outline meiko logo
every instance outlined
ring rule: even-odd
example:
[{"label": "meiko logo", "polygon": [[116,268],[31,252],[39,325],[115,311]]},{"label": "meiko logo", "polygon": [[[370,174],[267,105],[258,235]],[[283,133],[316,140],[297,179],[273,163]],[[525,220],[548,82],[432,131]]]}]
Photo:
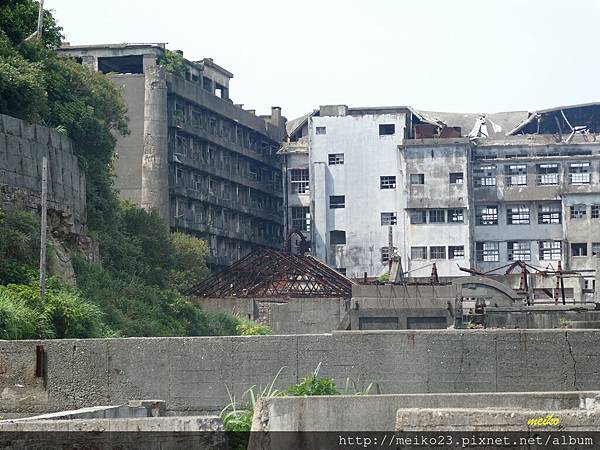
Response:
[{"label": "meiko logo", "polygon": [[560,423],[560,419],[552,414],[550,414],[544,417],[534,418],[528,419],[528,426],[544,427],[551,426],[555,426]]}]

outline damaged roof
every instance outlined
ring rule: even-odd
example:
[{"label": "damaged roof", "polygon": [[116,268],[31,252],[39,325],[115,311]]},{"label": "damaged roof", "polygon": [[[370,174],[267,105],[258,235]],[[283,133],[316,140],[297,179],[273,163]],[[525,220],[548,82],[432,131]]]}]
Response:
[{"label": "damaged roof", "polygon": [[287,298],[338,297],[351,298],[353,281],[311,256],[296,255],[267,248],[259,248],[227,268],[195,286],[189,290],[188,294],[198,297],[209,298],[243,297],[256,298]]},{"label": "damaged roof", "polygon": [[433,122],[450,127],[460,127],[462,131],[462,135],[466,136],[470,134],[478,123],[481,117],[485,117],[487,127],[488,137],[493,138],[500,138],[506,136],[509,131],[514,129],[517,125],[527,118],[529,113],[526,111],[513,111],[493,113],[467,113],[439,112],[420,110],[415,110],[423,117]]},{"label": "damaged roof", "polygon": [[508,136],[523,134],[553,134],[590,133],[600,133],[600,102],[593,102],[589,103],[554,107],[529,113],[527,118],[523,120],[507,133]]}]

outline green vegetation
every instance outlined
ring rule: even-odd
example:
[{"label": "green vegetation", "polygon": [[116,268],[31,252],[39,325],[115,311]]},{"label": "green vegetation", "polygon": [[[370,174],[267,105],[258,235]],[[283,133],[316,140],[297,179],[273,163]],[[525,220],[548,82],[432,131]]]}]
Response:
[{"label": "green vegetation", "polygon": [[165,66],[168,72],[181,76],[185,75],[186,68],[183,57],[180,53],[165,49],[165,51],[161,57],[158,62],[159,65]]},{"label": "green vegetation", "polygon": [[[225,429],[228,434],[229,445],[233,449],[246,449],[252,424],[254,411],[257,402],[260,398],[288,396],[339,395],[336,385],[332,379],[318,376],[321,365],[320,362],[313,373],[303,378],[301,382],[291,386],[284,391],[275,389],[275,385],[285,367],[281,368],[270,383],[265,387],[252,386],[244,392],[238,401],[226,386],[230,401],[223,409],[220,414]],[[368,395],[373,385],[372,383],[362,390],[357,388],[357,384],[348,377],[343,395]]]},{"label": "green vegetation", "polygon": [[[187,290],[210,274],[205,262],[208,248],[204,241],[178,233],[170,234],[157,214],[119,200],[113,188],[112,162],[115,155],[116,134],[128,134],[126,107],[118,89],[108,78],[68,58],[58,57],[54,51],[61,43],[61,29],[49,12],[45,11],[43,40],[31,39],[26,40],[37,28],[38,3],[32,0],[7,0],[0,3],[0,113],[48,126],[71,138],[86,179],[88,230],[99,245],[101,264],[91,264],[80,258],[73,258],[77,289],[50,278],[44,304],[38,300],[39,220],[33,215],[21,211],[0,209],[0,339],[124,336],[183,336],[251,334],[270,334],[269,328],[226,314],[208,314],[184,295]],[[184,64],[181,55],[167,51],[161,62],[173,73],[179,73]]]}]

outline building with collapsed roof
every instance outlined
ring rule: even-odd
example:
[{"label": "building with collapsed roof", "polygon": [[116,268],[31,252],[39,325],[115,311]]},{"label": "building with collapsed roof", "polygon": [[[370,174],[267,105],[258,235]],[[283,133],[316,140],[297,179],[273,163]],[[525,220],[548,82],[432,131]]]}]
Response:
[{"label": "building with collapsed roof", "polygon": [[434,263],[440,276],[451,277],[463,274],[459,267],[469,267],[483,273],[519,260],[542,269],[557,270],[560,261],[562,270],[580,271],[583,291],[591,299],[600,247],[600,103],[550,108],[532,113],[523,111],[488,114],[443,113],[417,110],[411,107],[349,108],[344,105],[324,106],[288,124],[289,140],[279,152],[287,157],[284,176],[286,193],[287,229],[303,227],[309,238],[313,255],[350,277],[379,276],[389,270],[391,257],[399,258],[406,276],[428,276]]}]

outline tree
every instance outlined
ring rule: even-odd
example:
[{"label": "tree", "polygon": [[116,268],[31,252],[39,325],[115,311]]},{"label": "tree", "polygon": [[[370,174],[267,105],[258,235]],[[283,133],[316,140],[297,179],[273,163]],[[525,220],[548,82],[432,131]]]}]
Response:
[{"label": "tree", "polygon": [[170,240],[173,247],[173,258],[171,276],[172,286],[180,292],[184,292],[209,276],[210,272],[206,264],[205,259],[209,252],[208,246],[206,242],[191,236],[177,232],[171,234]]}]

